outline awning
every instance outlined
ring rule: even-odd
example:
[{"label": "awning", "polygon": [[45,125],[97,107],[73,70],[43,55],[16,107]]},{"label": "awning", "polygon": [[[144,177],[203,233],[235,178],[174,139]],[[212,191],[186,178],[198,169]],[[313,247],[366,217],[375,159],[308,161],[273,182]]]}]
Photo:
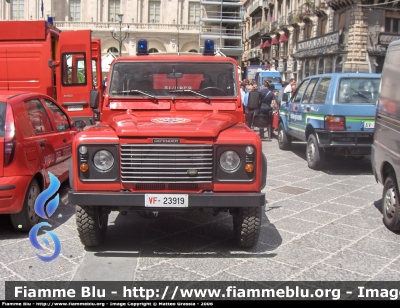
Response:
[{"label": "awning", "polygon": [[279,41],[282,42],[288,42],[288,38],[289,34],[285,33],[281,35],[280,36]]},{"label": "awning", "polygon": [[262,50],[264,43],[262,41],[261,44],[260,43],[259,48],[261,48]]},{"label": "awning", "polygon": [[277,37],[274,37],[271,42],[272,45],[278,45],[279,43],[279,41]]},{"label": "awning", "polygon": [[263,47],[264,48],[270,47],[271,46],[271,42],[268,40],[264,42]]}]

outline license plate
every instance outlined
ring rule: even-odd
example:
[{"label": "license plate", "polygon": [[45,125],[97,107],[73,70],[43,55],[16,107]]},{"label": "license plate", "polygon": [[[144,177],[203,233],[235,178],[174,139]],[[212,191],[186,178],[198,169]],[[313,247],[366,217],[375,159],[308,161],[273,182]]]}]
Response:
[{"label": "license plate", "polygon": [[188,207],[188,195],[186,194],[145,194],[145,206],[148,207]]},{"label": "license plate", "polygon": [[82,105],[78,105],[76,106],[68,106],[68,111],[79,111],[83,110],[83,106]]},{"label": "license plate", "polygon": [[374,128],[375,126],[375,122],[364,122],[364,128]]}]

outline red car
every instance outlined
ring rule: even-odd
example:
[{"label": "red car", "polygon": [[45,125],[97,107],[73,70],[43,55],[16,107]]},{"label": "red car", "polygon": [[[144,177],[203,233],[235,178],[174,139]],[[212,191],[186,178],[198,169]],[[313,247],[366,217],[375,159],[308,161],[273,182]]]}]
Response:
[{"label": "red car", "polygon": [[14,91],[0,91],[0,214],[10,214],[13,227],[19,231],[28,231],[37,223],[39,219],[34,210],[35,201],[40,193],[50,185],[48,171],[53,174],[62,182],[68,179],[72,140],[79,130],[71,125],[71,119],[50,96],[37,93]]}]

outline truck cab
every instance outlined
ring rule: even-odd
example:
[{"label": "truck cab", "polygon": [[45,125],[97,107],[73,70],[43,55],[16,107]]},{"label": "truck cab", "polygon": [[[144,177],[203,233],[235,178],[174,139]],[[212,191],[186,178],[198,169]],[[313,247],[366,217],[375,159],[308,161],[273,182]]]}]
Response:
[{"label": "truck cab", "polygon": [[69,200],[77,209],[77,226],[81,242],[86,246],[98,246],[104,241],[107,229],[108,214],[112,211],[133,211],[144,217],[156,217],[159,212],[184,211],[198,210],[215,214],[228,211],[233,216],[233,234],[238,246],[246,248],[257,245],[261,224],[262,210],[265,203],[265,195],[262,191],[266,184],[267,161],[263,153],[260,137],[245,125],[243,107],[238,86],[239,80],[236,60],[226,57],[215,57],[213,41],[207,39],[203,53],[147,54],[147,40],[139,40],[137,55],[117,58],[111,64],[107,89],[101,109],[101,122],[78,134],[74,140],[70,178]]},{"label": "truck cab", "polygon": [[0,90],[7,90],[36,92],[48,95],[58,102],[74,121],[84,121],[88,126],[93,125],[98,117],[98,113],[90,107],[90,99],[92,90],[99,92],[99,97],[102,97],[101,68],[101,49],[100,39],[91,38],[91,30],[67,31],[63,32],[57,28],[50,22],[42,20],[28,21],[13,20],[11,21],[0,21],[0,26],[2,30],[0,34]]}]

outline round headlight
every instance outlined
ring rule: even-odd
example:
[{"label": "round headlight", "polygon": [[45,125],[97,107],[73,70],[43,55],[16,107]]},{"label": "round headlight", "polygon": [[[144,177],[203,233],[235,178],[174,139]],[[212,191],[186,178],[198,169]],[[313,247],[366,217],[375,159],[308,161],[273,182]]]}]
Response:
[{"label": "round headlight", "polygon": [[94,164],[99,170],[104,171],[108,170],[113,166],[114,162],[114,158],[112,154],[109,151],[105,150],[101,150],[97,152],[96,152],[94,156],[93,161]]},{"label": "round headlight", "polygon": [[247,146],[245,150],[246,150],[246,153],[250,155],[254,153],[254,147],[250,146]]},{"label": "round headlight", "polygon": [[220,164],[222,168],[226,171],[233,171],[238,168],[238,167],[240,163],[240,158],[239,154],[233,151],[225,151],[220,157]]},{"label": "round headlight", "polygon": [[82,154],[82,155],[87,153],[87,147],[85,146],[81,146],[79,149],[79,153]]}]

